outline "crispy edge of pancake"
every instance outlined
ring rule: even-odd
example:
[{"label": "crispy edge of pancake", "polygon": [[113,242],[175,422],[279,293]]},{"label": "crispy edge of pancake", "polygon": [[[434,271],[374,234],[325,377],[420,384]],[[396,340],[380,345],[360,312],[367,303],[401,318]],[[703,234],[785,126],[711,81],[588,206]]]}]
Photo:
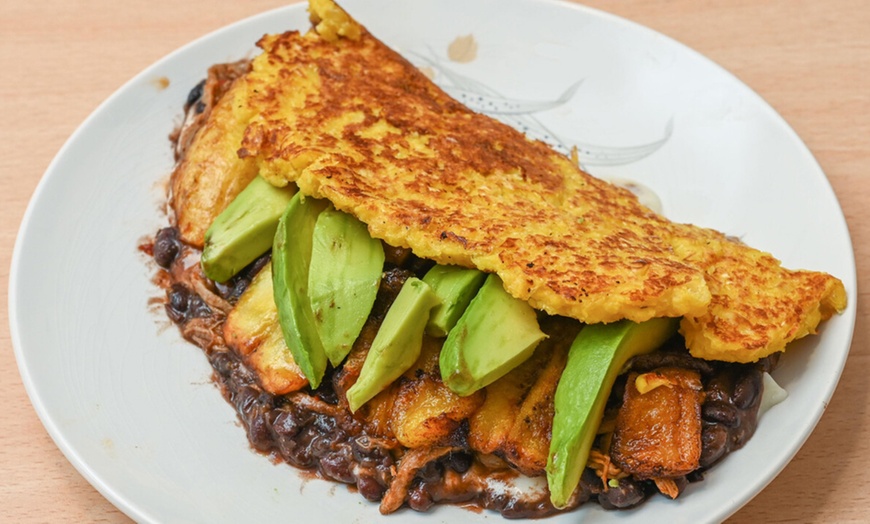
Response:
[{"label": "crispy edge of pancake", "polygon": [[710,241],[711,259],[707,265],[707,281],[713,294],[713,299],[707,312],[699,317],[686,316],[682,319],[680,330],[692,355],[700,358],[732,362],[754,362],[775,352],[783,351],[790,342],[817,333],[820,323],[845,310],[847,303],[846,290],[841,280],[822,272],[786,269],[770,254],[747,247],[738,242],[724,238]]}]

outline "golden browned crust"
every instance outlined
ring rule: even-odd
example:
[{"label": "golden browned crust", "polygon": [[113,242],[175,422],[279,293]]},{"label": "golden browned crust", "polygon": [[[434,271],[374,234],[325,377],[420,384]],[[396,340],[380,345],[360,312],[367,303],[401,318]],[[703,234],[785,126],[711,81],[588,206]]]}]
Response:
[{"label": "golden browned crust", "polygon": [[703,250],[698,250],[705,256],[699,265],[705,268],[707,284],[712,293],[713,299],[706,313],[698,317],[683,317],[680,329],[692,354],[700,358],[737,362],[752,362],[785,348],[789,342],[815,333],[820,322],[845,309],[847,300],[845,289],[842,282],[828,274],[810,271],[792,271],[781,267],[780,262],[769,254],[753,249],[708,231],[710,236]]},{"label": "golden browned crust", "polygon": [[324,41],[316,33],[267,36],[259,42],[265,52],[253,62],[247,103],[256,114],[246,132],[241,151],[243,158],[256,158],[262,174],[275,184],[297,183],[304,193],[327,199],[366,222],[372,235],[394,245],[412,248],[417,255],[445,264],[461,264],[500,274],[509,292],[538,308],[590,322],[610,322],[624,317],[639,321],[654,317],[704,313],[710,298],[701,272],[674,254],[668,235],[661,235],[664,220],[642,207],[630,193],[598,180],[579,170],[571,161],[540,142],[528,140],[518,131],[470,110],[448,97],[410,64],[364,31],[358,40]]},{"label": "golden browned crust", "polygon": [[[548,313],[572,317],[588,323],[683,316],[682,332],[695,356],[745,362],[754,361],[815,330],[819,322],[845,307],[845,292],[841,281],[821,273],[788,271],[772,256],[731,241],[716,231],[670,222],[642,206],[631,193],[590,176],[562,155],[495,120],[473,112],[453,100],[404,59],[376,39],[328,0],[311,3],[316,30],[264,36],[259,43],[264,52],[255,59],[234,100],[234,114],[248,117],[239,153],[241,165],[253,166],[276,186],[295,182],[304,194],[326,198],[367,224],[371,235],[440,263],[471,266],[500,275],[509,293]],[[207,127],[201,140],[223,154],[225,143],[209,145]]]}]

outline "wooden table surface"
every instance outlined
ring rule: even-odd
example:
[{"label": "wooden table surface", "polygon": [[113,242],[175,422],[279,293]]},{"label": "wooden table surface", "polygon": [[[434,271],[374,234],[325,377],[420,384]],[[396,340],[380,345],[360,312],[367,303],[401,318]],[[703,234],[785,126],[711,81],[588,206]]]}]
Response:
[{"label": "wooden table surface", "polygon": [[[686,0],[590,0],[585,3],[649,26],[690,46],[733,72],[783,115],[816,156],[836,191],[850,228],[857,259],[859,279],[858,320],[851,352],[841,381],[824,417],[801,451],[774,482],[732,518],[731,522],[867,522],[870,500],[870,418],[868,414],[868,334],[867,289],[870,284],[870,29],[870,4],[865,0],[732,0],[725,2]],[[28,201],[44,170],[67,138],[97,105],[136,73],[178,47],[206,33],[240,19],[287,3],[278,0],[148,1],[83,0],[75,2],[56,0],[0,0],[0,229],[0,390],[0,522],[123,522],[128,520],[78,474],[47,435],[28,399],[15,363],[7,321],[9,266],[16,233]]]}]

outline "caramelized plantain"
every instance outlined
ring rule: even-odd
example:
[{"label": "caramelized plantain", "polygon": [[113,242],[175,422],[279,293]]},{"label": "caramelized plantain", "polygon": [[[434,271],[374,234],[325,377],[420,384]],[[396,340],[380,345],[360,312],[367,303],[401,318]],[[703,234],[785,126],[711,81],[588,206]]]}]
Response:
[{"label": "caramelized plantain", "polygon": [[682,476],[698,468],[701,451],[701,406],[704,395],[700,375],[694,371],[677,368],[662,368],[642,375],[635,373],[628,375],[623,404],[618,413],[611,449],[612,460],[624,471],[640,478],[673,478]]},{"label": "caramelized plantain", "polygon": [[171,204],[176,216],[178,228],[182,241],[202,249],[206,232],[216,218],[243,189],[256,177],[258,170],[254,159],[241,159],[237,153],[252,111],[239,103],[247,90],[246,79],[242,77],[235,81],[228,91],[220,98],[212,110],[205,124],[197,133],[183,159],[178,165],[171,178]]},{"label": "caramelized plantain", "polygon": [[523,473],[534,476],[543,474],[549,448],[553,414],[553,397],[558,380],[565,365],[568,347],[579,329],[579,324],[566,319],[553,317],[542,320],[542,328],[549,336],[538,347],[532,357],[503,377],[485,388],[486,402],[470,417],[469,447],[482,454],[494,454],[502,457]]},{"label": "caramelized plantain", "polygon": [[554,397],[557,384],[566,364],[567,356],[566,347],[553,349],[547,362],[522,404],[506,441],[505,458],[522,472],[532,476],[544,474],[550,445],[554,412]]},{"label": "caramelized plantain", "polygon": [[257,375],[263,388],[270,393],[279,395],[298,390],[307,385],[307,381],[286,345],[277,321],[277,311],[272,291],[271,264],[266,264],[254,278],[228,316],[224,326],[224,337],[227,344],[241,356]]},{"label": "caramelized plantain", "polygon": [[445,445],[463,421],[478,409],[484,403],[484,395],[481,391],[462,397],[451,391],[441,380],[438,371],[438,364],[440,341],[426,336],[420,357],[410,371],[402,377],[392,412],[392,426],[394,434],[401,444],[409,448],[414,448]]}]

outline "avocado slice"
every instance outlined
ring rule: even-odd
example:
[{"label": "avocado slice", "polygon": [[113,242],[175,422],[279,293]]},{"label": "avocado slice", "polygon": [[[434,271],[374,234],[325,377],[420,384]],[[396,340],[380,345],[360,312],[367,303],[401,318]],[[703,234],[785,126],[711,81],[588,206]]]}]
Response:
[{"label": "avocado slice", "polygon": [[426,334],[435,337],[445,337],[455,325],[485,280],[486,274],[478,270],[458,266],[438,265],[431,268],[426,274],[423,279],[433,290],[441,303],[433,309],[426,327]]},{"label": "avocado slice", "polygon": [[328,206],[328,201],[316,199],[297,193],[291,200],[280,220],[274,238],[272,257],[273,275],[273,290],[279,321],[285,341],[295,360],[313,388],[318,387],[324,375],[327,363],[327,357],[315,325],[314,313],[309,300],[308,287],[313,235],[318,215]]},{"label": "avocado slice", "polygon": [[245,267],[268,250],[272,245],[279,219],[287,207],[296,190],[292,184],[282,188],[275,187],[260,176],[256,176],[217,217],[205,233],[201,263],[205,276],[217,282],[226,282]]},{"label": "avocado slice", "polygon": [[412,277],[405,281],[402,288],[387,313],[374,339],[364,362],[357,382],[347,390],[347,398],[350,409],[354,412],[397,379],[415,363],[421,352],[425,326],[431,311],[438,303],[438,298],[427,284],[418,278]]},{"label": "avocado slice", "polygon": [[334,366],[339,365],[350,351],[372,309],[376,298],[385,258],[384,250],[380,241],[372,238],[369,234],[366,225],[354,217],[329,206],[317,218],[313,233],[310,271],[308,277],[308,292],[315,323],[327,357]]},{"label": "avocado slice", "polygon": [[504,289],[501,279],[496,274],[490,274],[446,338],[440,356],[440,369],[443,382],[454,392],[461,396],[467,396],[495,381],[531,356],[538,343],[546,337],[539,327],[535,310],[527,303],[511,296]]},{"label": "avocado slice", "polygon": [[584,326],[570,347],[566,366],[559,381],[554,398],[555,411],[552,429],[552,435],[546,471],[552,504],[557,508],[565,508],[577,486],[588,459],[589,453],[603,415],[606,403],[614,383],[626,362],[633,356],[650,352],[658,348],[676,333],[679,319],[656,318],[642,323],[623,321],[610,324],[596,324]]}]

